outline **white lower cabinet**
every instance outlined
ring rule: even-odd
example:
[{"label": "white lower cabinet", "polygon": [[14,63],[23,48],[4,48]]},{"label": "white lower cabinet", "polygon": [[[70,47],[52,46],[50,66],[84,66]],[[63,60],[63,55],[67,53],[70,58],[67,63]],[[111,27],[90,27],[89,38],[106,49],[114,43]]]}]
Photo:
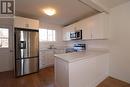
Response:
[{"label": "white lower cabinet", "polygon": [[42,51],[44,50],[40,51],[40,69],[43,68],[48,67],[46,66],[50,66],[54,64],[54,52],[51,50],[47,51],[47,50]]},{"label": "white lower cabinet", "polygon": [[39,56],[40,54],[39,60],[40,58],[40,69],[50,66],[54,65],[54,54],[60,54],[65,53],[65,50],[41,50]]}]

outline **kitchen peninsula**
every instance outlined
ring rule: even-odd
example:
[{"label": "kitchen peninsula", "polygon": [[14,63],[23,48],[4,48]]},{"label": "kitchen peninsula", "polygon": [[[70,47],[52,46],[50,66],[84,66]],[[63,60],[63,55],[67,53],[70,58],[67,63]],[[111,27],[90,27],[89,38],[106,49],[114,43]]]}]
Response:
[{"label": "kitchen peninsula", "polygon": [[95,87],[108,76],[108,70],[109,64],[108,66],[109,60],[109,54],[108,50],[95,49],[91,49],[86,52],[76,52],[72,53],[60,54],[55,55],[55,83],[57,87]]}]

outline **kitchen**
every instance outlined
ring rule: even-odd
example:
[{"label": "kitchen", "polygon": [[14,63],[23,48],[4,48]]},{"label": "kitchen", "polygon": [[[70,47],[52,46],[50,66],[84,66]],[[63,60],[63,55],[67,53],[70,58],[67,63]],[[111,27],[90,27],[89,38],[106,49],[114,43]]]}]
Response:
[{"label": "kitchen", "polygon": [[[8,87],[17,87],[23,85],[28,87],[36,85],[36,87],[43,87],[41,86],[50,87],[54,87],[54,83],[56,87],[95,87],[99,85],[98,87],[102,87],[102,85],[109,85],[107,87],[129,87],[130,80],[129,71],[129,40],[128,42],[129,36],[129,12],[130,14],[129,8],[130,4],[129,0],[123,0],[110,2],[109,0],[94,0],[96,1],[88,0],[73,0],[69,1],[69,2],[65,0],[61,1],[55,0],[57,1],[49,1],[43,0],[43,4],[42,1],[32,1],[32,4],[28,1],[24,1],[16,0],[16,14],[15,18],[0,18],[0,29],[3,33],[2,28],[10,29],[9,36],[10,36],[9,41],[10,45],[8,50],[6,43],[2,44],[3,48],[1,46],[0,53],[1,58],[0,67],[0,75],[1,79],[0,80],[0,84],[4,87],[8,86],[2,81],[7,81],[8,84],[14,84]],[[13,57],[15,53],[12,49],[15,48],[14,42],[12,41],[13,37],[13,32],[14,32],[13,27],[27,29],[35,30],[39,30],[39,59],[38,68],[39,73],[30,74],[25,76],[16,78],[16,81],[19,80],[17,84],[9,83],[10,80],[5,79],[4,75],[6,76],[8,72],[3,71],[10,71],[14,69],[14,62],[15,58]],[[56,13],[52,16],[47,16],[44,12],[39,13],[38,8],[43,8],[49,5],[49,2],[51,6],[56,8]],[[110,84],[100,83],[105,80],[111,81]],[[23,5],[24,5],[30,8],[24,9]],[[36,84],[31,84],[34,80]],[[37,81],[38,78],[42,82]],[[115,85],[112,84],[117,82],[117,84]],[[23,46],[24,48],[24,42],[22,42]],[[10,55],[4,55],[8,53]],[[69,6],[65,8],[64,6]],[[14,26],[10,28],[9,26]],[[28,80],[30,82],[28,85]],[[39,76],[37,79],[37,75]],[[24,83],[22,84],[22,80]]]}]

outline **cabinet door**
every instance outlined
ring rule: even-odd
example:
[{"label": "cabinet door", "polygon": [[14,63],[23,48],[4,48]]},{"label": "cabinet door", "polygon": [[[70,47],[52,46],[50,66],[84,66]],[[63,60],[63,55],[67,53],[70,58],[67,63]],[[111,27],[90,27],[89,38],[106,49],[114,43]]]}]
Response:
[{"label": "cabinet door", "polygon": [[48,52],[47,50],[47,56],[48,64],[49,66],[54,64],[54,51],[53,50],[49,50]]},{"label": "cabinet door", "polygon": [[16,16],[14,20],[14,26],[18,28],[22,28],[31,29],[38,29],[39,27],[39,21],[37,20],[27,18],[21,17]]},{"label": "cabinet door", "polygon": [[87,40],[92,39],[92,32],[90,27],[92,26],[87,25],[89,26],[85,25],[87,27],[83,28],[83,40]]},{"label": "cabinet door", "polygon": [[52,50],[49,50],[45,51],[41,51],[40,54],[40,68],[43,68],[54,64],[54,51]]},{"label": "cabinet door", "polygon": [[81,21],[80,22],[78,26],[81,31],[82,29],[82,39],[85,40],[91,39],[91,23],[90,25],[86,19]]},{"label": "cabinet door", "polygon": [[70,39],[70,33],[69,33],[67,28],[66,27],[62,29],[64,30],[62,31],[63,33],[63,41],[69,41]]},{"label": "cabinet door", "polygon": [[83,39],[87,40],[88,39],[107,39],[108,35],[107,34],[108,16],[106,13],[100,13],[100,14],[90,17],[81,21],[83,22],[80,24],[82,28],[83,32]]},{"label": "cabinet door", "polygon": [[28,20],[27,19],[22,17],[18,17],[16,16],[14,20],[14,27],[21,28],[27,28],[28,26]]},{"label": "cabinet door", "polygon": [[70,25],[68,26],[63,28],[63,40],[66,41],[72,40],[70,38],[70,32],[74,32],[75,31],[74,26],[75,25]]},{"label": "cabinet door", "polygon": [[79,22],[77,22],[73,24],[74,30],[74,31],[81,30],[82,30],[82,24],[80,20]]},{"label": "cabinet door", "polygon": [[39,21],[37,20],[32,19],[28,19],[28,22],[29,26],[27,26],[31,29],[39,29]]},{"label": "cabinet door", "polygon": [[39,60],[40,65],[40,69],[44,68],[46,65],[46,63],[45,56],[46,58],[45,53],[44,51],[40,51],[39,54],[39,58],[40,62]]},{"label": "cabinet door", "polygon": [[43,60],[45,67],[49,66],[50,62],[50,58],[47,56],[49,55],[48,51],[44,51],[43,58]]},{"label": "cabinet door", "polygon": [[93,26],[92,27],[92,39],[105,39],[106,38],[105,33],[106,27],[107,17],[106,19],[107,15],[108,14],[102,13],[97,15],[96,15],[92,17]]}]

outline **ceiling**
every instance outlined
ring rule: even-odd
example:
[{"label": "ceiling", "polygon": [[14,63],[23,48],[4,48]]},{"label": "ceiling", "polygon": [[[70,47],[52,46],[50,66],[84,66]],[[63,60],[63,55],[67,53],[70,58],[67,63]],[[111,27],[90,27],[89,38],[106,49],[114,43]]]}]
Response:
[{"label": "ceiling", "polygon": [[[79,20],[85,17],[88,17],[95,14],[99,13],[100,12],[82,3],[77,0],[15,0],[16,4],[16,15],[26,17],[38,19],[44,22],[54,24],[63,25],[67,25],[74,22]],[[99,2],[108,8],[113,8],[115,6],[127,1],[130,1],[128,0],[94,0]],[[47,7],[51,7],[56,9],[57,13],[56,15],[52,16],[51,17],[44,14],[43,13],[41,10]]]},{"label": "ceiling", "polygon": [[107,8],[110,9],[115,7],[128,1],[130,1],[130,0],[94,0],[98,2],[99,2]]},{"label": "ceiling", "polygon": [[[84,17],[86,17],[94,14],[98,12],[97,11],[79,2],[77,1],[79,0],[16,0],[16,15],[18,15],[26,17],[34,18],[38,18],[43,21],[49,23],[62,25],[66,25],[70,23],[78,20]],[[44,14],[43,14],[41,10],[47,7],[51,7],[56,9],[57,10],[57,14],[51,17]]]}]

